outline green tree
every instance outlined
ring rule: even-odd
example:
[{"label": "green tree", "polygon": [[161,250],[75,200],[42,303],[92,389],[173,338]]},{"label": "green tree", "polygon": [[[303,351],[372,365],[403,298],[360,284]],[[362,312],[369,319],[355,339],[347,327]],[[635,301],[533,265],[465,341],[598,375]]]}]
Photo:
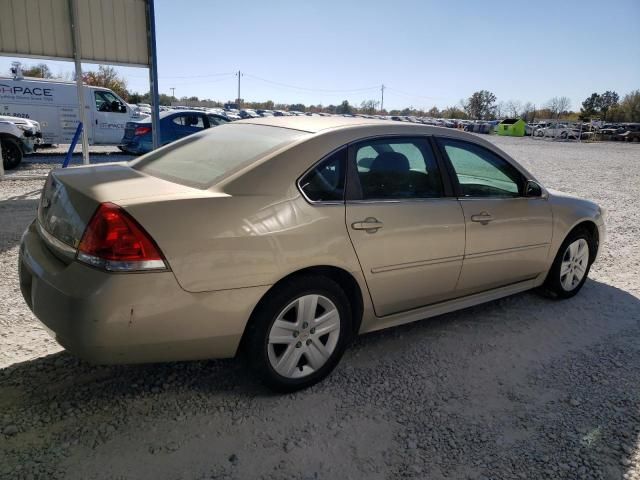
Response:
[{"label": "green tree", "polygon": [[130,93],[127,101],[132,104],[145,103],[147,103],[142,101],[142,95],[136,92],[132,93]]},{"label": "green tree", "polygon": [[289,105],[289,110],[292,111],[296,111],[305,112],[306,110],[306,106],[303,104],[299,103],[297,104],[293,104]]},{"label": "green tree", "polygon": [[352,114],[353,112],[353,108],[346,99],[340,105],[336,107],[336,112],[334,113],[341,114]]},{"label": "green tree", "polygon": [[594,117],[598,116],[600,109],[601,99],[599,93],[592,93],[589,97],[582,102],[582,106],[580,114],[580,120],[586,121]]},{"label": "green tree", "polygon": [[605,91],[600,97],[600,110],[603,115],[603,120],[607,120],[607,114],[611,108],[616,107],[619,101],[619,96],[616,92],[612,91]]},{"label": "green tree", "polygon": [[482,91],[474,92],[465,104],[465,110],[470,119],[489,119],[495,116],[495,104],[497,99],[494,94],[486,90],[480,90]]},{"label": "green tree", "polygon": [[117,73],[117,71],[112,66],[99,65],[97,73],[96,71],[85,72],[83,75],[83,82],[87,85],[98,86],[108,88],[117,94],[125,100],[128,100],[129,93],[127,89],[127,81]]},{"label": "green tree", "polygon": [[442,118],[459,119],[466,119],[467,115],[464,110],[455,106],[450,106],[441,111]]},{"label": "green tree", "polygon": [[22,72],[25,77],[32,77],[50,79],[55,77],[46,63],[40,63],[35,65],[34,65],[27,68],[23,68]]},{"label": "green tree", "polygon": [[640,90],[635,90],[624,96],[623,100],[619,103],[618,109],[620,112],[621,120],[629,122],[640,123]]}]

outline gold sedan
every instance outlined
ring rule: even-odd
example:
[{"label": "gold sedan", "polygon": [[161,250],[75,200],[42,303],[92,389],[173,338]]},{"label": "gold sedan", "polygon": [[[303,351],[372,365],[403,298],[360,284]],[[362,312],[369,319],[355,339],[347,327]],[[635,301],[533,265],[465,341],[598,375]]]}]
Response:
[{"label": "gold sedan", "polygon": [[603,212],[596,204],[545,189],[528,171],[499,149],[479,137],[453,130],[398,122],[336,117],[280,117],[240,121],[196,134],[127,163],[52,170],[41,197],[37,218],[24,234],[20,251],[20,281],[25,301],[63,347],[82,358],[99,363],[147,362],[232,357],[242,352],[262,379],[274,389],[293,390],[311,385],[331,372],[354,335],[427,318],[541,286],[557,298],[574,296],[583,285],[605,235]]}]

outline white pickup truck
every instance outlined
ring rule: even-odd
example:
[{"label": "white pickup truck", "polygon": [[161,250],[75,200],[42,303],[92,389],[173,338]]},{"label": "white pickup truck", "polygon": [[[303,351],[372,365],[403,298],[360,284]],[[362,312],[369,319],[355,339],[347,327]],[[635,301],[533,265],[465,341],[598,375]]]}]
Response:
[{"label": "white pickup truck", "polygon": [[38,145],[41,141],[42,135],[39,123],[33,120],[16,117],[0,116],[0,140],[2,156],[2,161],[5,169],[14,169],[22,160],[24,154],[33,153]]}]

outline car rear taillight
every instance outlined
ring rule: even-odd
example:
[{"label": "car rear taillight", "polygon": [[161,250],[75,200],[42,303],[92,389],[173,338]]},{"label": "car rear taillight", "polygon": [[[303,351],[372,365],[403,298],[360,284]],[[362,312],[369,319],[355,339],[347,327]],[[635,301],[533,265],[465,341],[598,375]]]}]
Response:
[{"label": "car rear taillight", "polygon": [[151,132],[151,127],[137,127],[134,132],[134,135],[137,136],[141,136]]},{"label": "car rear taillight", "polygon": [[101,203],[89,222],[84,232],[78,248],[77,259],[90,265],[110,271],[125,272],[151,270],[165,270],[167,266],[159,249],[147,232],[139,225],[137,221],[120,207],[111,203]]}]

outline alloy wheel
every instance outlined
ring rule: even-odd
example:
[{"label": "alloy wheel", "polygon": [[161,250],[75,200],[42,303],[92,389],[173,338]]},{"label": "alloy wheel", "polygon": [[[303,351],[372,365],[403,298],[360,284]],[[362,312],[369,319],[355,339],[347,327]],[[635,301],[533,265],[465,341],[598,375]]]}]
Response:
[{"label": "alloy wheel", "polygon": [[560,279],[562,287],[567,291],[571,291],[577,287],[584,277],[587,270],[589,258],[589,247],[587,242],[584,238],[580,238],[568,245],[563,256],[560,271]]},{"label": "alloy wheel", "polygon": [[278,314],[269,331],[267,349],[268,357],[272,368],[280,375],[286,378],[300,378],[311,374],[317,371],[329,360],[335,349],[340,336],[340,315],[337,307],[330,299],[324,296],[315,294],[309,294],[300,297],[291,302]]}]

